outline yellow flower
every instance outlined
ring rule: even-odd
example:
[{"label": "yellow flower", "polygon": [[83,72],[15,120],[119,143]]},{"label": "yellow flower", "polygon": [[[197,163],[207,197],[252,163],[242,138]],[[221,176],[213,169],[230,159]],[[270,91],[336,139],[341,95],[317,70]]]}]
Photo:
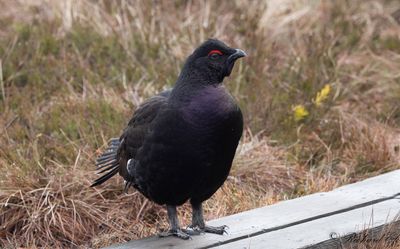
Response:
[{"label": "yellow flower", "polygon": [[331,90],[331,88],[329,84],[327,84],[321,89],[322,90],[318,92],[316,97],[314,101],[313,99],[314,104],[318,107],[327,99],[329,94]]},{"label": "yellow flower", "polygon": [[292,109],[293,111],[295,121],[297,121],[297,122],[302,120],[309,115],[309,113],[303,105],[297,105]]}]

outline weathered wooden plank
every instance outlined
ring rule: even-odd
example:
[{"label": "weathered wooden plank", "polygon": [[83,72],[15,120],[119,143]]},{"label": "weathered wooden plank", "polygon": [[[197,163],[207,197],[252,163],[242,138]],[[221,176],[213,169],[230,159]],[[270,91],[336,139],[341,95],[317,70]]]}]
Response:
[{"label": "weathered wooden plank", "polygon": [[356,183],[341,187],[329,192],[318,193],[303,197],[278,203],[273,205],[252,210],[214,220],[209,222],[210,225],[229,225],[228,235],[223,236],[210,234],[194,236],[192,240],[185,241],[174,238],[165,238],[161,239],[156,236],[109,247],[121,249],[134,248],[198,248],[214,246],[228,243],[248,237],[254,236],[282,229],[329,216],[370,205],[390,199],[400,194],[400,170],[391,172]]},{"label": "weathered wooden plank", "polygon": [[[400,199],[393,199],[369,206],[348,211],[348,212],[338,214],[289,227],[288,228],[267,233],[257,236],[223,245],[218,247],[222,249],[226,248],[233,249],[237,248],[246,249],[259,249],[272,248],[277,249],[310,248],[322,248],[327,249],[340,248],[351,238],[355,239],[354,232],[360,232],[366,229],[378,228],[382,229],[384,224],[388,223],[396,219],[400,211]],[[339,239],[337,238],[351,233],[353,235]]]},{"label": "weathered wooden plank", "polygon": [[337,238],[330,239],[310,246],[303,247],[302,249],[323,249],[325,248],[332,249],[341,248],[339,249],[348,248],[359,248],[360,243],[369,243],[377,245],[377,243],[386,242],[397,242],[400,238],[400,220],[396,220],[396,221],[369,229],[367,229],[361,232],[357,232],[351,233],[341,237]]}]

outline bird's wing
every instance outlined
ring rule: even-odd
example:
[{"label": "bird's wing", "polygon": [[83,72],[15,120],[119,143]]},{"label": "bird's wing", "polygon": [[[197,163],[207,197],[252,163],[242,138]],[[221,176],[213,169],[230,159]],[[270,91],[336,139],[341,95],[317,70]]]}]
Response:
[{"label": "bird's wing", "polygon": [[103,175],[97,179],[95,181],[91,186],[96,186],[101,184],[106,181],[117,173],[119,173],[126,181],[130,181],[132,177],[128,174],[127,167],[127,161],[130,159],[134,159],[138,150],[142,145],[145,138],[149,132],[151,124],[160,111],[167,103],[171,90],[161,92],[161,93],[150,98],[141,104],[135,112],[132,117],[120,138],[114,138],[110,140],[109,146],[97,160],[96,164],[98,173]]}]

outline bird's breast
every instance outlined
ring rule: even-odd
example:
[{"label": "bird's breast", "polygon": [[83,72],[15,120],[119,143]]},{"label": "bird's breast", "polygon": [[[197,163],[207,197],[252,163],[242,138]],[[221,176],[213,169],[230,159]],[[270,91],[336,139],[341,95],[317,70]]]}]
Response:
[{"label": "bird's breast", "polygon": [[238,108],[234,100],[231,95],[227,92],[223,86],[209,86],[205,88],[198,91],[193,97],[189,103],[182,108],[182,112],[184,120],[195,127],[202,128],[209,128],[213,126],[218,126],[223,122],[230,117],[231,113],[237,111]]}]

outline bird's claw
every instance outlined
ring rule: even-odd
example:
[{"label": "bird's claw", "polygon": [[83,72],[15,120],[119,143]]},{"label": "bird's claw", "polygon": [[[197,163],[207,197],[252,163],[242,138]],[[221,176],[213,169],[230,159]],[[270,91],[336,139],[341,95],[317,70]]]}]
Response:
[{"label": "bird's claw", "polygon": [[202,228],[198,226],[191,225],[186,228],[187,229],[182,229],[184,232],[190,235],[199,235],[203,233],[212,233],[221,235],[226,234],[228,234],[226,228],[227,230],[228,226],[224,225],[216,227],[211,226],[207,226],[207,225]]},{"label": "bird's claw", "polygon": [[203,231],[205,230],[201,229],[199,226],[195,226],[191,225],[186,228],[187,229],[182,229],[184,232],[190,235],[199,235],[205,232]]},{"label": "bird's claw", "polygon": [[174,236],[179,238],[185,240],[191,239],[191,236],[181,229],[175,229],[177,230],[170,229],[170,230],[163,232],[159,233],[158,236],[161,237],[165,237]]}]

